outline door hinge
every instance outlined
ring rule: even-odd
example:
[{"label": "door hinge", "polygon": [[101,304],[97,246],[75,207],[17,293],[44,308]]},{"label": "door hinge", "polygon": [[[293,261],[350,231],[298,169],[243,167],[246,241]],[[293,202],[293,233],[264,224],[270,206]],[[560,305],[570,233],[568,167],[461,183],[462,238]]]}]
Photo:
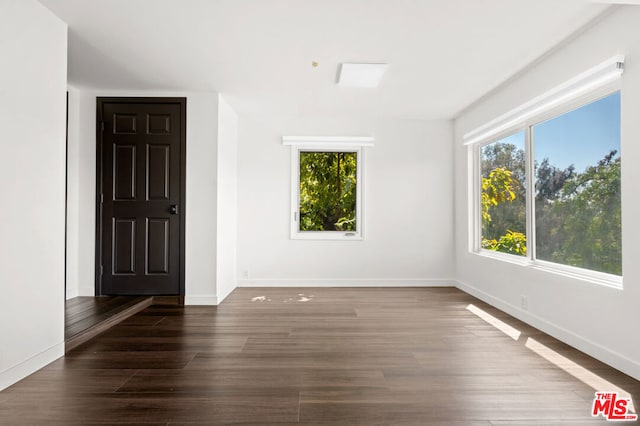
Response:
[{"label": "door hinge", "polygon": [[100,276],[103,276],[103,265],[100,265]]},{"label": "door hinge", "polygon": [[104,196],[102,192],[100,195],[100,203],[103,204],[104,200]]},{"label": "door hinge", "polygon": [[103,120],[101,123],[101,131],[104,132],[105,128],[105,123]]}]

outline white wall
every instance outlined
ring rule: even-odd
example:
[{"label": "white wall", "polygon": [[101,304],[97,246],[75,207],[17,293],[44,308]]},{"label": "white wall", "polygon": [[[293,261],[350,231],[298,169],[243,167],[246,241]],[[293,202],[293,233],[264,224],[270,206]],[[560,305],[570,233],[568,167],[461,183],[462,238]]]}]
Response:
[{"label": "white wall", "polygon": [[0,194],[2,198],[0,231],[0,291],[5,302],[0,310],[0,390],[49,363],[64,354],[64,301],[65,119],[67,26],[35,0],[5,0],[0,5],[0,121],[2,152],[0,159]]},{"label": "white wall", "polygon": [[[67,272],[72,276],[77,275],[78,295],[91,296],[95,294],[95,199],[96,165],[96,97],[117,96],[160,97],[187,97],[187,158],[186,195],[185,278],[186,304],[216,304],[216,247],[217,185],[218,94],[211,92],[161,92],[103,91],[79,88],[74,88],[70,93],[70,98],[77,98],[77,109],[70,111],[69,122],[70,134],[77,132],[77,138],[69,138],[69,150],[70,154],[68,200],[78,200],[69,204],[68,218],[77,218],[77,242],[73,243],[73,238],[68,239],[68,257],[77,263],[77,270]],[[75,231],[74,224],[71,224],[70,238]]]},{"label": "white wall", "polygon": [[[72,126],[68,128],[67,141],[67,231],[66,246],[67,250],[66,269],[66,299],[70,299],[78,296],[80,287],[79,274],[80,269],[79,260],[80,251],[79,246],[80,239],[79,214],[80,208],[79,201],[80,187],[81,183],[80,178],[80,155],[79,130],[78,126]],[[68,116],[74,120],[79,116],[80,110],[79,94],[75,88],[68,86],[67,90],[68,94]]]},{"label": "white wall", "polygon": [[[640,119],[640,33],[637,26],[640,21],[640,7],[622,7],[552,54],[522,75],[459,117],[455,126],[456,206],[456,250],[457,276],[461,288],[477,296],[633,376],[640,379],[640,345],[637,338],[640,315],[640,249],[637,243],[640,239],[640,201],[637,196],[637,186],[640,181]],[[468,195],[467,151],[461,140],[463,134],[579,73],[618,53],[627,55],[626,69],[622,81],[622,169],[623,257],[624,290],[619,290],[539,270],[486,258],[468,253]],[[528,310],[524,311],[519,307],[521,294],[528,296]]]},{"label": "white wall", "polygon": [[67,162],[67,299],[78,296],[93,296],[95,292],[95,191],[96,156],[95,133],[96,108],[95,98],[92,99],[90,94],[76,87],[68,86],[69,102],[68,121]]},{"label": "white wall", "polygon": [[237,235],[237,148],[238,116],[221,95],[218,107],[218,140],[217,209],[217,302],[220,303],[236,287],[237,279],[236,269]]},{"label": "white wall", "polygon": [[[254,121],[242,117],[239,128],[238,173],[238,284],[245,286],[328,285],[332,286],[385,285],[452,285],[454,276],[453,239],[452,152],[451,148],[452,128],[450,121],[432,121],[337,118],[298,118]],[[375,146],[364,149],[364,241],[290,240],[290,148],[281,144],[282,135],[343,136],[371,135],[375,137]]]},{"label": "white wall", "polygon": [[217,258],[216,246],[217,236],[217,175],[218,97],[217,93],[187,95],[187,138],[186,205],[185,268],[185,304],[217,304],[216,272]]}]

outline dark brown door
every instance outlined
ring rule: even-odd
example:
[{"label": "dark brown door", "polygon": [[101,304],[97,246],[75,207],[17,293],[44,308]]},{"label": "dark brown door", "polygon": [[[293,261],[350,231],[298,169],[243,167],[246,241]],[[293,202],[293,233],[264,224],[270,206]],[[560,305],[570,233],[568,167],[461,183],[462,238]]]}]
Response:
[{"label": "dark brown door", "polygon": [[184,200],[185,168],[185,130],[186,104],[184,99],[148,98],[98,98],[98,172],[98,238],[97,293],[105,295],[182,295],[184,286]]}]

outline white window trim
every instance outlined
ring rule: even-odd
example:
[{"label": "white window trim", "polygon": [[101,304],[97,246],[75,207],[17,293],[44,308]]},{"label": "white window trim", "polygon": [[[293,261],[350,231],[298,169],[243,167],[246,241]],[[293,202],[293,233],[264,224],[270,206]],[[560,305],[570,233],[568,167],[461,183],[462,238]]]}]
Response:
[{"label": "white window trim", "polygon": [[328,149],[333,146],[338,147],[352,146],[359,147],[370,147],[374,145],[374,138],[369,136],[282,136],[282,144],[285,145],[305,146],[309,147],[316,146],[321,146]]},{"label": "white window trim", "polygon": [[625,55],[616,55],[607,60],[519,106],[475,129],[463,135],[463,144],[468,145],[480,143],[508,130],[558,107],[562,107],[573,100],[578,99],[612,83],[619,81],[624,69]]},{"label": "white window trim", "polygon": [[[318,137],[284,136],[282,139],[283,145],[291,145],[291,198],[290,221],[290,238],[298,240],[329,240],[362,241],[364,237],[364,147],[373,146],[373,137]],[[300,178],[300,152],[353,152],[357,153],[356,172],[356,231],[299,231]]]},{"label": "white window trim", "polygon": [[[608,64],[609,74],[590,72],[598,77],[595,81],[584,80],[584,89],[574,84],[572,97],[556,88],[533,100],[545,99],[546,107],[536,109],[534,114],[522,114],[524,105],[532,105],[533,101],[527,103],[475,130],[466,134],[463,138],[464,144],[468,146],[468,169],[470,174],[468,178],[469,198],[469,253],[509,262],[580,280],[621,290],[623,286],[623,277],[597,271],[536,259],[535,254],[535,244],[527,244],[527,256],[521,256],[488,250],[481,247],[482,227],[480,202],[481,194],[480,164],[481,160],[480,151],[482,147],[524,130],[525,136],[526,186],[526,224],[527,240],[535,242],[535,179],[533,167],[534,156],[531,132],[533,126],[581,107],[621,90],[620,78],[623,68],[624,56],[617,56],[593,68],[600,70],[606,69]],[[504,120],[503,117],[517,117],[519,120]],[[554,99],[553,93],[557,93],[561,100]],[[578,76],[568,82],[579,80]],[[559,88],[570,86],[566,83]],[[591,73],[586,71],[581,76]]]}]

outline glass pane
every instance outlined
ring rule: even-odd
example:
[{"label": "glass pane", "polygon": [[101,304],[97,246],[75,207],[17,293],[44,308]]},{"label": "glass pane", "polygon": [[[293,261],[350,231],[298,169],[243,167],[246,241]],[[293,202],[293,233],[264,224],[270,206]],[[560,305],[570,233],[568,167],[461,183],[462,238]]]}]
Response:
[{"label": "glass pane", "polygon": [[306,152],[302,151],[300,155],[300,231],[356,231],[356,205],[357,189],[356,185],[357,171],[357,152]]},{"label": "glass pane", "polygon": [[525,177],[525,135],[523,131],[515,134],[481,148],[481,180],[482,248],[516,255],[525,256],[527,248],[526,233],[526,200]]},{"label": "glass pane", "polygon": [[539,259],[618,275],[622,274],[621,257],[620,141],[620,96],[619,92],[537,125],[533,127],[536,184],[535,188],[536,256]]}]

